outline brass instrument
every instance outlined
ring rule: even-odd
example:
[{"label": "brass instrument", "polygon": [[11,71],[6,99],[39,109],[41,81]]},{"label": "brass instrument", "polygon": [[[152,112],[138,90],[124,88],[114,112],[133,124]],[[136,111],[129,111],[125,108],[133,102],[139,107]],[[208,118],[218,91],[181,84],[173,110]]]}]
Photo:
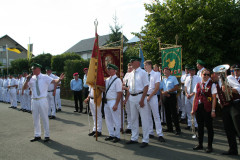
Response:
[{"label": "brass instrument", "polygon": [[231,100],[233,96],[232,94],[232,90],[228,82],[227,77],[226,71],[231,67],[227,64],[223,64],[225,65],[220,65],[215,67],[213,70],[213,72],[218,73],[219,73],[220,83],[221,81],[222,86],[226,87],[225,88],[224,94],[225,96],[225,100],[223,101],[227,102],[225,101],[229,101]]}]

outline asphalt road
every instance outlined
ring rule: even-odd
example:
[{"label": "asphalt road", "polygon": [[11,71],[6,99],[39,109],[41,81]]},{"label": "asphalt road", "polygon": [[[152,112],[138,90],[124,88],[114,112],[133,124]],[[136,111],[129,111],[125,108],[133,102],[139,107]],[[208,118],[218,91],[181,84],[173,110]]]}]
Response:
[{"label": "asphalt road", "polygon": [[[85,160],[97,159],[95,160],[107,159],[116,160],[114,159],[132,160],[153,159],[176,160],[203,160],[215,160],[240,159],[240,156],[223,156],[220,154],[228,149],[227,140],[224,131],[221,129],[215,129],[214,141],[213,146],[214,150],[212,153],[208,154],[203,151],[193,151],[192,147],[197,144],[197,140],[192,138],[192,132],[183,129],[187,125],[181,125],[182,131],[183,132],[179,137],[171,133],[163,133],[166,140],[166,143],[161,143],[156,139],[150,139],[149,146],[143,149],[139,147],[141,144],[126,145],[125,142],[131,139],[129,134],[121,134],[121,139],[120,143],[105,142],[104,138],[108,135],[107,129],[105,124],[105,120],[103,120],[103,136],[99,137],[97,142],[95,138],[87,136],[92,125],[92,117],[88,117],[86,114],[74,113],[73,102],[63,100],[63,105],[62,112],[58,112],[56,120],[50,120],[50,135],[51,141],[44,143],[43,141],[37,142],[30,142],[29,140],[34,137],[33,130],[33,122],[32,115],[28,113],[9,108],[9,104],[0,103],[0,160],[59,160],[63,159],[72,160],[78,159]],[[205,148],[208,140],[205,136],[204,143]],[[141,138],[139,138],[139,142],[141,142]],[[89,120],[91,125],[89,126]]]}]

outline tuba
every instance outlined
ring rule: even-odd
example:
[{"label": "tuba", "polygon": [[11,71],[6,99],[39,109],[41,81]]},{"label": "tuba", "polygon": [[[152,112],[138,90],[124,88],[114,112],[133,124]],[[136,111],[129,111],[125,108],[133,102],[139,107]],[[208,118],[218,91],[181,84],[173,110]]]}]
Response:
[{"label": "tuba", "polygon": [[232,91],[231,86],[230,88],[227,78],[227,76],[226,71],[231,67],[227,64],[223,64],[225,65],[220,65],[215,67],[213,70],[213,72],[218,73],[219,73],[219,78],[222,85],[223,87],[224,85],[225,89],[224,93],[225,99],[224,98],[223,102],[227,102],[232,100],[233,94],[232,96]]}]

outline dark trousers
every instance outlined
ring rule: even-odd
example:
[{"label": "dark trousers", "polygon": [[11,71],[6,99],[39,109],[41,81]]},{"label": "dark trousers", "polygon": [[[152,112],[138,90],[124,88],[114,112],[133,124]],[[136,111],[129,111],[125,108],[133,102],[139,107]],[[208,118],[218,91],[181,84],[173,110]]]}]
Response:
[{"label": "dark trousers", "polygon": [[[86,99],[88,97],[89,93],[89,87],[84,87],[83,92],[84,90],[84,99]],[[89,103],[89,102],[88,100],[86,111],[87,113],[87,111],[90,112]]]},{"label": "dark trousers", "polygon": [[198,105],[198,108],[196,112],[196,118],[198,125],[198,137],[199,145],[202,145],[203,144],[204,130],[204,123],[206,127],[208,132],[208,147],[212,147],[213,137],[214,136],[213,125],[211,114],[211,110],[210,112],[206,112],[204,109],[204,105],[203,103]]},{"label": "dark trousers", "polygon": [[238,151],[237,148],[236,136],[238,136],[240,139],[240,103],[235,103],[237,104],[232,104],[228,106],[224,106],[222,110],[222,114],[224,127],[227,137],[227,138],[229,145],[230,151]]},{"label": "dark trousers", "polygon": [[75,106],[75,110],[78,111],[78,101],[80,106],[80,111],[81,113],[83,108],[82,95],[82,91],[74,91],[74,96]]},{"label": "dark trousers", "polygon": [[170,94],[170,97],[163,96],[163,104],[165,108],[166,117],[167,127],[168,130],[173,130],[173,127],[172,122],[173,122],[176,128],[176,131],[179,132],[181,131],[178,118],[177,111],[177,101],[176,94]]}]

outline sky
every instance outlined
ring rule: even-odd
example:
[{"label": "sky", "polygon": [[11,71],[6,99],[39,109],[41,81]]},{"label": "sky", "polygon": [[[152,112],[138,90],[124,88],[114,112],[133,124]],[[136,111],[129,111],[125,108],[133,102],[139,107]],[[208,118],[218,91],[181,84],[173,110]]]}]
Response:
[{"label": "sky", "polygon": [[0,37],[1,37],[7,34],[21,45],[27,49],[27,44],[33,43],[33,54],[38,55],[44,53],[50,53],[53,55],[61,54],[83,39],[91,38],[95,36],[95,29],[94,22],[96,18],[98,21],[98,26],[97,31],[99,35],[105,35],[111,33],[109,25],[114,25],[113,20],[113,16],[116,14],[119,24],[122,25],[122,33],[129,39],[134,37],[130,32],[140,32],[141,27],[145,25],[144,19],[147,12],[144,7],[144,3],[151,3],[153,0],[6,0],[1,2],[0,17],[1,21],[0,30]]}]

